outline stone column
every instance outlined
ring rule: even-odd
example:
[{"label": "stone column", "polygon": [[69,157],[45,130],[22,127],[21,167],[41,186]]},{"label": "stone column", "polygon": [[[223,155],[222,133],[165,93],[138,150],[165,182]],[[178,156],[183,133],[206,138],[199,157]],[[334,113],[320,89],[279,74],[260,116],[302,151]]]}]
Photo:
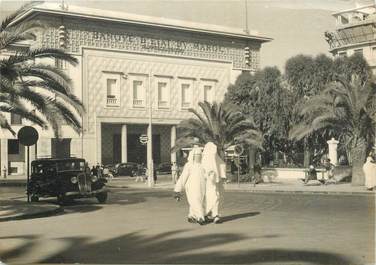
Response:
[{"label": "stone column", "polygon": [[125,124],[123,124],[121,128],[121,161],[122,163],[126,163],[128,161],[127,156],[127,125]]},{"label": "stone column", "polygon": [[329,154],[328,155],[330,160],[332,164],[336,165],[338,164],[337,155],[337,148],[339,141],[338,141],[333,138],[331,140],[327,141],[328,146],[329,150]]},{"label": "stone column", "polygon": [[[102,131],[101,122],[98,122],[96,128],[96,161],[95,165],[97,163],[102,163],[102,145],[101,147],[102,141]],[[93,150],[94,152],[95,148],[91,147],[89,151]]]},{"label": "stone column", "polygon": [[[174,124],[171,128],[171,148],[175,146],[176,140],[176,127]],[[171,154],[171,163],[172,163],[176,162],[177,158],[176,157],[176,152],[172,153]]]},{"label": "stone column", "polygon": [[[174,124],[171,128],[171,149],[175,146],[176,140],[176,127]],[[177,159],[176,155],[176,152],[172,153],[171,154],[171,166],[174,162],[175,164]],[[172,171],[171,178],[172,176],[172,183],[175,183],[177,179],[174,179],[178,177],[176,176],[174,176],[175,171]]]},{"label": "stone column", "polygon": [[0,166],[1,164],[1,171],[0,169],[2,179],[4,176],[3,177],[4,171],[3,173],[4,166],[5,166],[7,170],[6,174],[7,176],[9,172],[8,163],[8,139],[1,139],[1,143],[0,150],[1,161]]}]

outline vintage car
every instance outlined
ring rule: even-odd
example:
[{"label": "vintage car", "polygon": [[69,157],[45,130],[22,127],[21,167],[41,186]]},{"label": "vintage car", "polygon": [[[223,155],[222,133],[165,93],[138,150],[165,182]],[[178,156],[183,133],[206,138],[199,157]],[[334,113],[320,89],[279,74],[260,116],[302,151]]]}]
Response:
[{"label": "vintage car", "polygon": [[99,178],[90,174],[90,170],[86,167],[85,160],[80,158],[53,159],[50,158],[46,159],[38,159],[31,162],[31,175],[27,190],[30,196],[31,201],[34,202],[38,201],[40,197],[57,197],[59,203],[63,204],[70,200],[77,198],[92,197],[96,197],[99,203],[105,203],[107,199],[107,195],[108,191],[106,187],[107,180],[104,178]]}]

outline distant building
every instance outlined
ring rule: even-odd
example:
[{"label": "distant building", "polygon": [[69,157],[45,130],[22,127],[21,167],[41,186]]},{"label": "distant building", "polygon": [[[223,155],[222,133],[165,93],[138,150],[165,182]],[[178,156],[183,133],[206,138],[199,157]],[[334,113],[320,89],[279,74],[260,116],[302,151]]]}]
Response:
[{"label": "distant building", "polygon": [[[176,161],[176,155],[170,153],[178,133],[176,127],[182,120],[192,117],[187,108],[197,108],[198,101],[221,102],[229,84],[234,82],[242,71],[255,71],[259,68],[261,44],[272,40],[254,33],[245,34],[243,30],[211,25],[160,18],[155,18],[118,12],[73,6],[63,6],[53,3],[43,3],[32,8],[20,16],[16,23],[26,20],[38,20],[47,26],[38,32],[36,41],[31,48],[63,48],[79,59],[79,64],[74,67],[58,60],[52,63],[66,72],[73,80],[75,94],[83,103],[87,111],[83,119],[83,133],[78,135],[69,126],[62,124],[63,134],[60,140],[54,138],[53,132],[37,128],[41,137],[32,152],[32,157],[57,157],[78,156],[87,159],[91,165],[98,163],[108,164],[123,162],[146,162],[147,145],[140,144],[140,135],[147,133],[149,117],[149,107],[152,106],[153,158],[156,163]],[[25,155],[24,147],[9,133],[2,129],[1,144],[1,167],[6,166],[15,174],[21,174],[24,167]],[[13,114],[9,119],[16,132],[26,123]]]},{"label": "distant building", "polygon": [[355,8],[335,13],[333,15],[336,19],[336,28],[334,32],[326,32],[325,35],[326,39],[330,46],[330,52],[335,56],[350,56],[355,53],[362,54],[371,67],[374,73],[376,73],[376,4],[370,4],[368,5],[358,6]]}]

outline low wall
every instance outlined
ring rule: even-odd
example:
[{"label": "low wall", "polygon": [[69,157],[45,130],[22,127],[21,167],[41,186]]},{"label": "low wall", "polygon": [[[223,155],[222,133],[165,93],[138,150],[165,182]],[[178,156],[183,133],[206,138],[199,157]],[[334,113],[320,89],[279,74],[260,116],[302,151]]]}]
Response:
[{"label": "low wall", "polygon": [[269,182],[274,180],[275,179],[292,179],[290,180],[296,179],[300,179],[305,177],[305,172],[303,172],[307,169],[301,168],[263,168],[261,173],[264,180],[264,181]]}]

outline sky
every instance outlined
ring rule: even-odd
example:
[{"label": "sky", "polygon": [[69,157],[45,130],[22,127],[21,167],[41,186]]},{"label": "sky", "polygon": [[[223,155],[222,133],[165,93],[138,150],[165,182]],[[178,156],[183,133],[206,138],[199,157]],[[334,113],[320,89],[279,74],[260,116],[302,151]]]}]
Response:
[{"label": "sky", "polygon": [[[334,30],[335,20],[331,13],[343,10],[353,8],[358,4],[373,4],[376,0],[247,0],[248,29],[257,31],[261,35],[273,38],[271,42],[263,45],[261,49],[261,67],[270,66],[276,66],[283,71],[286,60],[291,57],[299,54],[303,54],[315,56],[321,53],[329,55],[328,45],[325,41],[324,32]],[[145,15],[177,19],[240,28],[245,28],[245,0],[116,0],[104,1],[84,0],[64,0],[69,5],[75,5],[93,8],[113,10]],[[24,3],[26,1],[18,1],[0,0],[1,19]],[[60,1],[48,1],[52,2],[62,2]]]}]

